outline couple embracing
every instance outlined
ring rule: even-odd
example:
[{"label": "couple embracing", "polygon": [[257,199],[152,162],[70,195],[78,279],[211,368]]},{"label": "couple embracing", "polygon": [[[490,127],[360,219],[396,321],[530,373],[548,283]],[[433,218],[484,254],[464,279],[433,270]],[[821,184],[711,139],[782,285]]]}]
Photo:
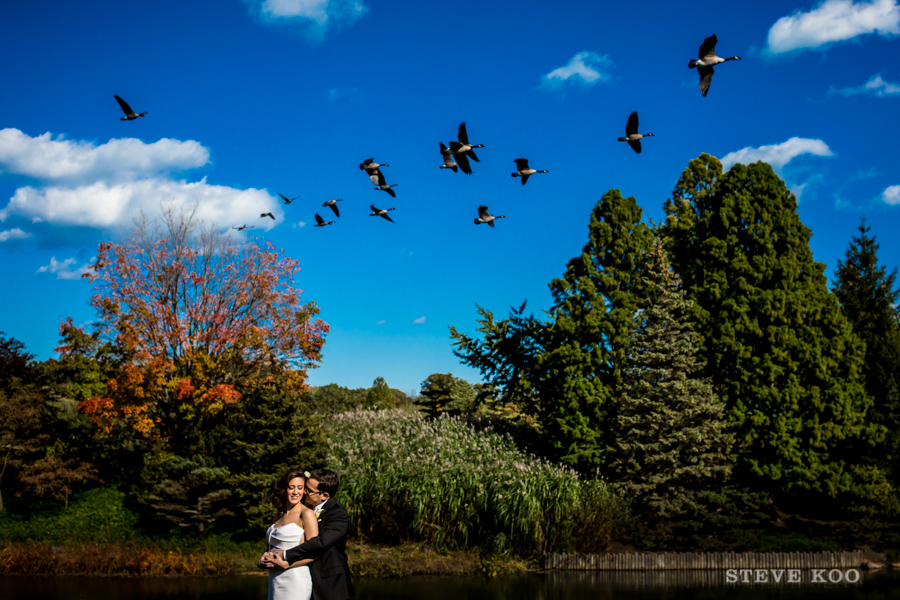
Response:
[{"label": "couple embracing", "polygon": [[310,472],[291,470],[284,474],[274,486],[272,501],[279,513],[266,535],[270,549],[260,558],[259,566],[269,569],[269,600],[348,600],[353,593],[345,549],[349,525],[347,512],[335,498],[339,485],[338,475],[329,469],[317,469]]}]

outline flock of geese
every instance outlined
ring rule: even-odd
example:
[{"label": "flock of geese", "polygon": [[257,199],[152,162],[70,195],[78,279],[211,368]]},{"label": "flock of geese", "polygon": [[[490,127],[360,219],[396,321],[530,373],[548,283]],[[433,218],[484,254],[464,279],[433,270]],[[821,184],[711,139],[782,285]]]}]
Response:
[{"label": "flock of geese", "polygon": [[[472,174],[471,161],[480,162],[474,149],[485,148],[483,144],[470,144],[468,137],[466,122],[459,124],[457,141],[449,141],[449,145],[439,142],[440,152],[443,162],[438,168],[451,170],[455,173],[461,170],[468,175]],[[715,49],[717,38],[715,34],[704,40],[699,49],[698,58],[689,60],[688,68],[697,69],[700,79],[699,86],[703,97],[707,96],[716,65],[733,60],[742,60],[739,56],[724,58],[717,56]],[[386,163],[376,163],[372,157],[363,161],[359,166],[360,170],[364,170],[374,185],[376,190],[384,191],[395,198],[396,194],[393,188],[398,184],[387,184],[381,168],[390,165]],[[619,142],[627,142],[636,153],[641,154],[641,139],[654,136],[653,133],[639,133],[639,120],[637,110],[630,114],[626,124],[626,136],[617,138]],[[518,158],[514,160],[517,170],[510,175],[520,178],[522,185],[525,185],[530,176],[537,173],[548,173],[548,170],[536,170],[528,166],[528,159]],[[474,219],[475,224],[487,224],[492,228],[496,219],[505,218],[505,215],[491,216],[486,205],[479,205],[478,210],[478,218]],[[115,94],[116,100],[125,114],[120,120],[133,120],[145,116],[147,112],[136,113],[125,100]],[[393,223],[393,219],[387,214],[396,208],[379,209],[372,203],[370,216],[379,216]],[[321,206],[331,208],[335,216],[340,218],[340,212],[336,203],[343,199],[329,199]],[[314,227],[324,227],[337,221],[327,221],[317,212]],[[285,205],[291,204],[298,196],[290,199],[278,192]],[[277,219],[271,212],[260,213],[260,218]],[[254,227],[244,224],[231,228],[240,231]]]}]

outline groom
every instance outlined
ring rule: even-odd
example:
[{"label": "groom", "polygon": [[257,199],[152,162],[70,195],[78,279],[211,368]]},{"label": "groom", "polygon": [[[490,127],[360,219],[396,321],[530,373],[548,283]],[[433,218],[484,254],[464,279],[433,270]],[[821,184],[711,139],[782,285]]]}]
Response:
[{"label": "groom", "polygon": [[311,471],[306,483],[306,504],[313,506],[319,523],[319,531],[318,536],[283,552],[267,553],[263,558],[272,564],[284,568],[297,561],[308,558],[318,558],[309,567],[313,585],[312,600],[349,600],[353,592],[345,549],[349,523],[348,515],[344,508],[334,497],[338,490],[339,482],[337,473],[327,469],[316,469]]}]

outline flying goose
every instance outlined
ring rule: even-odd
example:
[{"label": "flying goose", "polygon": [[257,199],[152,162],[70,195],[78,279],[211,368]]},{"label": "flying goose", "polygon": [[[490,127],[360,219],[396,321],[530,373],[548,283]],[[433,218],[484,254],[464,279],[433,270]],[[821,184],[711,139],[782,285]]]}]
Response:
[{"label": "flying goose", "polygon": [[722,58],[716,55],[715,51],[715,47],[717,43],[717,38],[715,34],[705,39],[699,50],[698,54],[699,60],[690,59],[689,68],[697,68],[700,78],[700,89],[703,96],[706,98],[714,71],[714,66],[730,60],[741,60],[741,57],[737,56],[726,58]]},{"label": "flying goose", "polygon": [[522,183],[524,186],[530,176],[535,173],[547,173],[547,170],[536,170],[529,167],[527,159],[519,158],[514,161],[517,166],[517,172],[511,174],[512,177],[521,177]]},{"label": "flying goose", "polygon": [[247,226],[245,223],[244,225],[235,227],[233,227],[231,228],[239,231],[241,231],[248,228],[254,228],[254,226]]},{"label": "flying goose", "polygon": [[133,120],[143,116],[147,114],[147,112],[135,113],[131,108],[127,102],[117,95],[114,95],[115,98],[124,112],[126,116],[121,118],[120,120]]},{"label": "flying goose", "polygon": [[[476,162],[480,162],[473,150],[475,148],[482,148],[485,146],[481,144],[475,145],[471,145],[468,140],[466,127],[466,123],[462,122],[459,126],[458,133],[458,138],[460,145],[459,152],[464,153],[470,158]],[[454,152],[455,155],[458,152]]]},{"label": "flying goose", "polygon": [[299,198],[299,196],[289,199],[279,192],[278,194],[283,200],[285,205],[287,205],[291,203],[298,198]]},{"label": "flying goose", "polygon": [[270,212],[265,212],[267,213],[262,213],[260,214],[260,218],[269,217],[273,220],[276,220],[275,216]]},{"label": "flying goose", "polygon": [[394,208],[384,209],[377,209],[374,205],[370,205],[371,210],[374,211],[368,216],[380,216],[384,218],[393,223],[393,221],[387,213],[388,211],[395,210]]},{"label": "flying goose", "polygon": [[505,218],[505,215],[493,216],[488,213],[488,207],[485,205],[481,205],[478,207],[479,217],[474,220],[474,223],[477,224],[487,223],[490,227],[494,228],[494,220],[501,218]]},{"label": "flying goose", "polygon": [[370,177],[375,185],[376,185],[375,190],[383,190],[389,193],[392,197],[396,197],[395,192],[390,188],[397,186],[397,184],[387,185],[383,175],[380,171],[376,169],[377,173],[371,175]]},{"label": "flying goose", "polygon": [[455,141],[449,141],[449,151],[451,155],[455,156],[459,167],[465,174],[470,175],[473,173],[466,153],[460,150],[463,145]]},{"label": "flying goose", "polygon": [[381,166],[390,166],[386,163],[381,164],[375,163],[373,158],[370,158],[363,161],[359,166],[360,170],[365,170],[371,174],[372,170],[377,170]]},{"label": "flying goose", "polygon": [[322,204],[323,207],[328,206],[331,208],[337,217],[340,217],[339,210],[335,203],[338,201],[342,201],[342,199],[331,199]]},{"label": "flying goose", "polygon": [[320,227],[328,225],[335,223],[335,221],[330,221],[326,222],[317,212],[314,216],[317,223],[313,226],[316,227]]},{"label": "flying goose", "polygon": [[630,115],[626,125],[626,137],[619,137],[618,141],[628,142],[635,152],[640,154],[642,149],[640,140],[645,137],[655,136],[653,133],[642,134],[638,133],[638,114],[636,110]]},{"label": "flying goose", "polygon": [[451,150],[446,147],[443,142],[440,142],[440,152],[445,163],[438,168],[445,169],[453,169],[453,172],[458,172],[458,166],[456,162],[454,162],[453,157]]}]

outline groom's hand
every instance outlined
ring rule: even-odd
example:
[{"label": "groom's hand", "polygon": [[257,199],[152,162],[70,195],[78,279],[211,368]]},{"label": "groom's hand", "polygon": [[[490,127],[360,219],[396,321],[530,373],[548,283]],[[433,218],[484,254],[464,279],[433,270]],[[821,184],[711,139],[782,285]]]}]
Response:
[{"label": "groom's hand", "polygon": [[286,569],[290,567],[290,564],[285,561],[283,551],[276,552],[267,553],[268,560],[273,566],[277,566],[281,568]]}]

